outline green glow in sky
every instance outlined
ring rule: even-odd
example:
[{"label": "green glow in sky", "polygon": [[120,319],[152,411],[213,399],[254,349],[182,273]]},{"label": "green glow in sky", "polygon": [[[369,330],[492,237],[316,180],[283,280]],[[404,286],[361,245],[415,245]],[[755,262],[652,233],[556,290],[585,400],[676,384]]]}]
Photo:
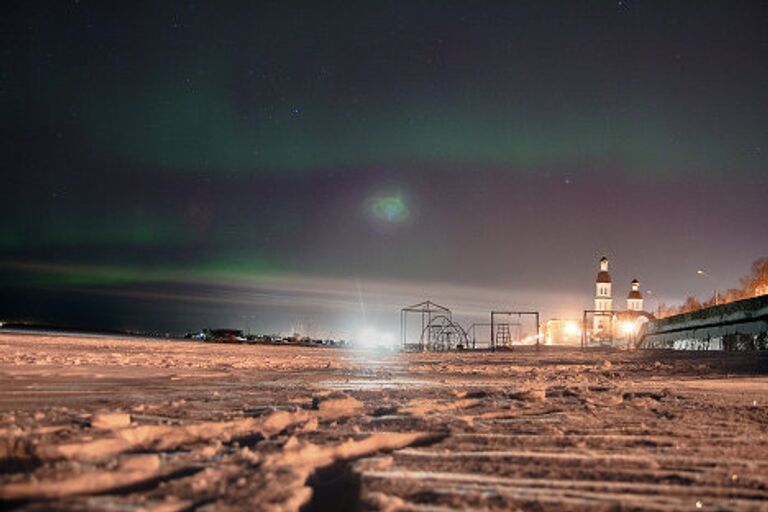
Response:
[{"label": "green glow in sky", "polygon": [[400,223],[408,219],[410,212],[405,200],[401,195],[387,195],[377,197],[371,200],[369,208],[374,217],[392,224]]},{"label": "green glow in sky", "polygon": [[82,100],[86,134],[94,155],[105,160],[116,159],[175,172],[267,173],[274,172],[304,173],[323,169],[421,163],[463,167],[505,167],[517,172],[576,165],[596,165],[630,172],[656,175],[702,168],[717,169],[734,153],[729,144],[715,143],[706,126],[692,127],[671,106],[647,105],[640,99],[608,100],[623,106],[609,110],[597,105],[575,105],[566,110],[547,110],[508,101],[497,103],[476,99],[471,102],[459,98],[417,99],[395,105],[375,104],[352,109],[346,106],[305,108],[285,106],[276,110],[252,112],[230,99],[223,87],[202,85],[189,91],[161,85],[150,87],[151,93],[111,91],[110,95]]},{"label": "green glow in sky", "polygon": [[114,219],[73,217],[54,220],[45,226],[37,243],[59,246],[83,246],[107,244],[119,246],[153,247],[185,242],[191,239],[192,235],[190,229],[177,221],[169,218],[161,218],[157,216],[151,216],[143,219],[119,218]]},{"label": "green glow in sky", "polygon": [[268,259],[257,256],[233,256],[212,257],[195,263],[188,263],[172,266],[167,264],[157,265],[137,264],[128,262],[121,264],[48,264],[22,263],[10,261],[0,261],[0,284],[11,286],[18,285],[32,285],[51,288],[88,287],[108,287],[159,283],[182,282],[192,280],[245,280],[274,275],[279,272],[278,267]]}]

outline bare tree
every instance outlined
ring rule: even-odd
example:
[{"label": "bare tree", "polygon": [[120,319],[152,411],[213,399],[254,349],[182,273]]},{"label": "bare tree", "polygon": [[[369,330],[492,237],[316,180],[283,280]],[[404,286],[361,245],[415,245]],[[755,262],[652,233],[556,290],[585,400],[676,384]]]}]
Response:
[{"label": "bare tree", "polygon": [[760,295],[768,294],[768,257],[764,257],[756,260],[752,263],[751,274],[747,277],[741,279],[742,289],[746,297],[754,297]]},{"label": "bare tree", "polygon": [[692,296],[687,297],[684,303],[678,307],[659,304],[657,316],[661,318],[693,311],[719,304],[723,304],[757,296],[768,294],[768,257],[764,257],[756,260],[752,263],[750,275],[740,279],[741,288],[732,288],[720,293],[718,298],[714,294],[702,302]]},{"label": "bare tree", "polygon": [[697,310],[702,309],[702,305],[700,301],[693,296],[689,296],[684,303],[679,309],[679,313],[685,313]]}]

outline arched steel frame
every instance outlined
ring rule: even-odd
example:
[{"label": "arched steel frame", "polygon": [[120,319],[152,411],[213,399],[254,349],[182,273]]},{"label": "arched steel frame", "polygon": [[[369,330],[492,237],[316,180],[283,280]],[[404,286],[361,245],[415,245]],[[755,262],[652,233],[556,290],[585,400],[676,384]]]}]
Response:
[{"label": "arched steel frame", "polygon": [[[427,300],[418,304],[401,309],[401,348],[404,350],[411,350],[415,349],[421,351],[425,350],[424,330],[432,321],[435,316],[441,315],[452,319],[452,313],[450,309]],[[408,317],[415,314],[419,315],[421,323],[420,337],[417,343],[410,343],[408,339],[407,325]]]},{"label": "arched steel frame", "polygon": [[466,331],[457,323],[447,316],[443,315],[436,315],[422,331],[421,339],[424,340],[427,351],[446,351],[455,349],[460,346],[467,347],[468,343],[468,339]]},{"label": "arched steel frame", "polygon": [[[492,324],[488,323],[479,322],[481,323],[473,323],[466,331],[468,339],[468,343],[471,343],[471,348],[476,351],[477,348],[477,328],[482,327],[486,327],[490,328]],[[490,334],[487,340],[489,348],[491,343]]]}]

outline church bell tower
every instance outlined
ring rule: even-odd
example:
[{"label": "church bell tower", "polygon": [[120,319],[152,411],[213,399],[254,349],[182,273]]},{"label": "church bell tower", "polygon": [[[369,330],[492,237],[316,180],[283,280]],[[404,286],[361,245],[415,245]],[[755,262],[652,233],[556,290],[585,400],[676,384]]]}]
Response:
[{"label": "church bell tower", "polygon": [[643,297],[641,292],[639,288],[640,284],[637,279],[633,279],[631,283],[631,289],[627,297],[627,309],[631,311],[643,311]]},{"label": "church bell tower", "polygon": [[613,308],[611,290],[612,282],[610,274],[608,271],[608,259],[604,255],[599,261],[600,269],[597,275],[596,282],[596,290],[594,302],[594,308],[597,312],[593,318],[593,335],[598,336],[602,333],[608,334],[612,324],[611,314],[600,315],[600,311],[611,311]]}]

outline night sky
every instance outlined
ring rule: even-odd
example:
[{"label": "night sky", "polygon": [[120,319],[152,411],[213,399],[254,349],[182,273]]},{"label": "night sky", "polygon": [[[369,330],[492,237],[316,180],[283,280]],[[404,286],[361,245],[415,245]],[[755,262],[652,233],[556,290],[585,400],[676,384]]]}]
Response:
[{"label": "night sky", "polygon": [[[483,318],[490,308],[539,309],[545,317],[576,317],[592,304],[597,261],[604,254],[610,258],[617,306],[622,306],[632,277],[653,293],[649,308],[736,285],[753,260],[768,254],[768,8],[764,2],[723,1],[453,2],[135,2],[123,3],[79,1],[5,3],[0,18],[0,149],[2,156],[0,219],[0,318],[121,329],[183,330],[225,326],[286,333],[298,325],[314,336],[348,336],[367,325],[397,333],[400,307],[429,298],[454,308],[460,319]],[[695,274],[704,267],[714,280]]]}]

